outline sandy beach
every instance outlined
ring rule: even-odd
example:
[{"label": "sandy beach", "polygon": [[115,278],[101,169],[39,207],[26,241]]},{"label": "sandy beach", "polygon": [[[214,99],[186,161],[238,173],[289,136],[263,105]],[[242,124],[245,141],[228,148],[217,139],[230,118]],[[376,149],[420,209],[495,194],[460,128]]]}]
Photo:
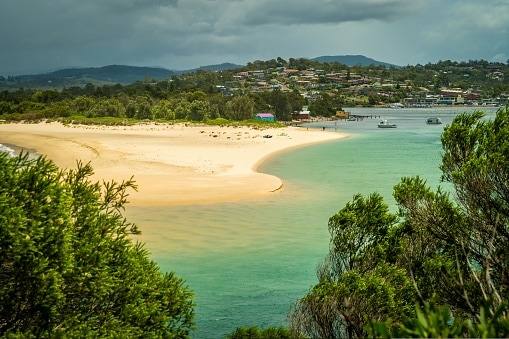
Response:
[{"label": "sandy beach", "polygon": [[93,180],[120,181],[130,179],[132,175],[138,186],[138,192],[130,192],[129,203],[136,205],[176,205],[236,200],[274,193],[284,187],[280,178],[256,172],[257,166],[267,157],[277,152],[295,147],[341,138],[344,134],[298,127],[255,129],[247,127],[231,127],[179,124],[160,124],[152,123],[110,127],[100,126],[66,125],[56,122],[34,124],[21,123],[9,124],[0,124],[0,143],[14,145],[46,157],[62,168],[75,168],[78,160],[84,163],[90,162],[95,172]]}]

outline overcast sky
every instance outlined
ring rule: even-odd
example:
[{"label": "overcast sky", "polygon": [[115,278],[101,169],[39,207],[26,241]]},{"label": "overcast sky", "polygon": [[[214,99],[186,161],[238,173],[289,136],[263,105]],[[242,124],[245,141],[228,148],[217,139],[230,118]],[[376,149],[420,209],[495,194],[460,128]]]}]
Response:
[{"label": "overcast sky", "polygon": [[311,58],[326,55],[361,55],[400,66],[433,63],[442,60],[462,61],[479,60],[506,62],[509,58],[509,0],[0,0],[0,76],[39,73],[70,67],[97,67],[114,64],[141,66],[159,66],[175,70],[182,70],[226,62],[241,64],[257,60],[300,58]]}]

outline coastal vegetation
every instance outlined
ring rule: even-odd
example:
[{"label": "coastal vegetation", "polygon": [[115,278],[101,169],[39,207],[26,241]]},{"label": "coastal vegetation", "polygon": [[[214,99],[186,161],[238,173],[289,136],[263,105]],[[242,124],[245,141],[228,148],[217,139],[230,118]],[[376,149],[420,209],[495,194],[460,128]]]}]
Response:
[{"label": "coastal vegetation", "polygon": [[[412,337],[505,337],[509,335],[508,265],[509,231],[509,108],[499,108],[493,120],[486,120],[482,111],[460,114],[445,128],[441,138],[443,153],[440,167],[445,187],[432,191],[419,176],[404,178],[395,185],[393,193],[398,209],[392,213],[381,194],[357,195],[329,219],[330,245],[328,254],[317,268],[318,283],[296,302],[288,317],[288,328],[239,328],[231,334],[232,338],[306,337],[311,338]],[[173,272],[164,273],[152,262],[141,244],[132,242],[138,228],[121,215],[130,190],[137,188],[134,181],[90,183],[91,165],[78,164],[77,170],[60,170],[46,158],[30,159],[26,153],[13,158],[2,152],[0,156],[0,217],[1,222],[0,282],[0,335],[6,337],[113,336],[190,337],[194,328],[194,295]]]},{"label": "coastal vegetation", "polygon": [[121,215],[130,190],[137,190],[134,181],[94,183],[89,180],[93,170],[90,165],[78,164],[77,170],[61,171],[50,161],[42,157],[33,160],[26,153],[12,158],[6,153],[0,153],[0,336],[7,338],[98,338],[106,337],[127,338],[186,338],[194,328],[194,294],[174,272],[164,272],[150,259],[142,244],[136,242],[131,238],[140,232]]},{"label": "coastal vegetation", "polygon": [[508,265],[509,189],[509,108],[501,108],[493,121],[483,120],[484,112],[459,114],[445,129],[441,139],[443,150],[441,169],[443,182],[451,186],[451,190],[440,188],[433,192],[419,176],[404,178],[394,188],[393,194],[398,206],[398,213],[391,213],[380,195],[375,192],[367,196],[357,195],[338,212],[329,219],[330,251],[317,270],[318,283],[295,306],[289,317],[289,325],[292,332],[312,338],[412,337],[506,337],[509,333]]},{"label": "coastal vegetation", "polygon": [[[318,283],[296,302],[288,317],[288,327],[260,330],[256,326],[237,329],[230,338],[257,338],[466,337],[505,337],[509,335],[508,265],[509,231],[509,108],[499,108],[494,120],[486,120],[482,111],[460,114],[443,130],[442,180],[447,187],[432,191],[419,176],[404,178],[395,185],[393,194],[399,210],[392,213],[381,194],[357,195],[329,219],[330,245],[328,254],[317,267]],[[33,160],[24,153],[14,158],[0,152],[0,337],[190,337],[194,329],[194,294],[174,272],[161,272],[142,245],[133,241],[138,228],[124,218],[122,212],[130,190],[137,190],[134,181],[94,183],[89,180],[93,170],[89,164],[78,164],[77,170],[61,170],[43,156]],[[293,59],[279,60],[249,63],[243,70],[186,74],[163,81],[148,80],[127,85],[88,85],[57,90],[25,89],[0,92],[0,119],[7,121],[30,121],[53,119],[65,122],[124,124],[143,121],[179,122],[186,121],[223,124],[244,123],[256,112],[273,112],[279,121],[290,121],[306,104],[316,116],[330,117],[338,109],[352,104],[379,105],[427,90],[440,92],[439,88],[452,87],[475,91],[482,99],[506,98],[509,84],[503,75],[508,65],[479,62],[462,63],[442,62],[438,64],[389,69],[383,66],[349,67]],[[316,69],[328,67],[326,74],[345,72],[347,84],[358,74],[377,74],[372,78],[391,79],[393,96],[385,96],[380,92],[342,92],[353,88],[324,76],[318,78],[316,96],[306,97],[297,83],[278,81],[266,89],[250,86],[255,69],[274,69],[263,73],[289,78],[277,69]],[[239,71],[249,75],[237,89],[224,86],[230,81],[238,84]]]},{"label": "coastal vegetation", "polygon": [[425,102],[428,97],[443,98],[435,101],[447,105],[506,105],[509,92],[509,64],[482,61],[457,62],[443,61],[433,64],[398,67],[389,67],[385,65],[349,66],[335,62],[319,62],[315,60],[289,58],[288,62],[281,58],[271,60],[251,62],[239,68],[216,71],[199,69],[194,72],[173,75],[163,80],[158,80],[147,76],[144,80],[127,84],[95,82],[81,83],[70,83],[63,87],[40,86],[14,88],[5,84],[17,84],[15,77],[0,79],[3,89],[0,93],[0,119],[8,121],[26,121],[63,118],[73,120],[112,118],[170,122],[183,120],[204,122],[219,118],[237,121],[250,119],[253,113],[264,112],[273,113],[277,121],[283,122],[298,118],[298,113],[306,106],[313,117],[331,117],[344,107],[363,106],[377,107],[404,102]]}]

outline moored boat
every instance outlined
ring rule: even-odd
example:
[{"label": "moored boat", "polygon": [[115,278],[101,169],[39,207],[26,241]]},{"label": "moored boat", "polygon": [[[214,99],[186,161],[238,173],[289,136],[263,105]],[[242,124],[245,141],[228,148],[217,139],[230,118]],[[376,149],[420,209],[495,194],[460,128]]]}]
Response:
[{"label": "moored boat", "polygon": [[440,118],[438,117],[430,117],[426,119],[426,123],[429,124],[442,124],[442,122]]},{"label": "moored boat", "polygon": [[399,103],[392,103],[394,104],[390,104],[389,107],[390,108],[396,108],[396,109],[400,108],[404,108],[405,106],[403,104]]},{"label": "moored boat", "polygon": [[385,120],[381,120],[378,125],[378,128],[396,128],[397,126],[398,125],[389,123],[387,119],[383,119]]}]

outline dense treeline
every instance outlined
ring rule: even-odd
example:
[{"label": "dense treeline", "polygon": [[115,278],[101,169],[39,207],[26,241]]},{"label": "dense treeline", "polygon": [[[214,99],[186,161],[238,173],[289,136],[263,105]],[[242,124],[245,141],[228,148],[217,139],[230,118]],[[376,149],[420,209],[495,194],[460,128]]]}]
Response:
[{"label": "dense treeline", "polygon": [[[93,118],[109,117],[144,120],[182,120],[203,121],[220,118],[235,120],[249,119],[254,112],[272,112],[280,122],[290,120],[306,105],[313,116],[331,116],[344,106],[361,105],[375,105],[385,102],[398,102],[405,98],[422,92],[437,93],[444,88],[459,88],[463,90],[471,90],[485,98],[492,98],[509,95],[509,77],[503,76],[509,72],[509,66],[501,63],[490,63],[483,61],[456,62],[444,61],[433,64],[388,68],[384,66],[349,66],[338,63],[323,63],[303,58],[286,60],[279,58],[266,61],[254,61],[241,68],[216,72],[205,70],[175,75],[168,79],[159,81],[150,78],[127,85],[114,84],[73,86],[60,89],[22,89],[0,92],[0,120],[28,120],[54,118],[82,117]],[[390,82],[393,86],[385,92],[372,86],[353,87],[346,83],[340,84],[323,75],[319,76],[317,83],[310,88],[300,87],[290,79],[280,76],[276,70],[281,68],[321,70],[322,74],[346,72],[348,81],[350,74],[381,83]],[[263,82],[267,84],[278,84],[261,90],[252,86],[257,82],[254,78],[238,81],[237,73],[264,70]]]},{"label": "dense treeline", "polygon": [[110,117],[144,120],[156,120],[169,121],[180,120],[203,121],[211,119],[223,118],[233,120],[243,120],[250,119],[254,112],[273,112],[279,121],[287,121],[292,119],[292,113],[301,110],[306,101],[297,93],[293,91],[288,92],[276,91],[225,96],[213,85],[215,73],[209,72],[203,74],[188,75],[171,82],[146,83],[138,82],[128,86],[116,85],[106,85],[99,87],[89,84],[83,87],[75,87],[59,91],[26,89],[13,92],[6,91],[0,92],[0,119],[11,121],[45,119],[62,117],[81,116],[89,118]]}]

